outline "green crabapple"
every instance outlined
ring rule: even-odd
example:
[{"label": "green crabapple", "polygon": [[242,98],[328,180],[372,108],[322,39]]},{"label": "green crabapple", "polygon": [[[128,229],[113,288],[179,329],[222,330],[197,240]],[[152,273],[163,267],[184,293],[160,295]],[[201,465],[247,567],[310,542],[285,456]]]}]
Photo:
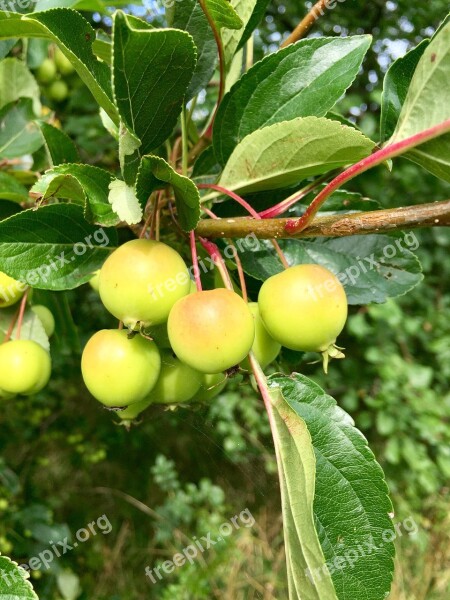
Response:
[{"label": "green crabapple", "polygon": [[325,268],[315,264],[304,264],[291,267],[265,281],[260,290],[258,301],[261,316],[270,335],[282,345],[292,350],[308,352],[321,352],[324,357],[325,368],[328,356],[341,358],[343,356],[334,345],[346,322],[348,309],[346,293],[342,285],[335,275]]},{"label": "green crabapple", "polygon": [[41,322],[44,328],[45,332],[48,337],[52,336],[55,330],[55,321],[54,317],[52,313],[46,306],[42,305],[34,305],[31,309]]},{"label": "green crabapple", "polygon": [[136,402],[144,400],[156,383],[161,369],[161,360],[158,348],[155,343],[146,339],[138,334],[129,336],[126,330],[101,330],[94,334],[87,343],[83,352],[81,366],[83,378],[87,388],[96,399],[106,406],[111,407],[125,407]]},{"label": "green crabapple", "polygon": [[0,345],[0,389],[9,394],[15,394],[32,395],[42,390],[47,384],[50,378],[51,372],[51,361],[49,353],[37,342],[30,340],[16,340],[9,341]]},{"label": "green crabapple", "polygon": [[188,270],[182,258],[175,250],[163,243],[144,239],[138,239],[127,242],[114,251],[108,258],[101,269],[99,291],[101,299],[107,310],[128,327],[134,328],[138,322],[145,327],[165,323],[174,304],[189,293],[191,284]]},{"label": "green crabapple", "polygon": [[20,300],[23,296],[25,287],[22,283],[15,280],[4,273],[0,271],[0,308],[8,307],[14,304]]},{"label": "green crabapple", "polygon": [[[273,339],[268,332],[261,317],[258,303],[251,302],[248,306],[253,316],[255,323],[255,339],[252,348],[252,352],[263,370],[265,368],[274,361],[280,352],[281,348],[281,344]],[[247,358],[243,361],[242,366],[244,369],[251,370],[249,359]]]},{"label": "green crabapple", "polygon": [[161,354],[161,371],[157,383],[150,393],[149,397],[155,403],[170,404],[183,403],[192,399],[199,390],[202,382],[202,374],[182,362],[170,352],[166,351]]}]

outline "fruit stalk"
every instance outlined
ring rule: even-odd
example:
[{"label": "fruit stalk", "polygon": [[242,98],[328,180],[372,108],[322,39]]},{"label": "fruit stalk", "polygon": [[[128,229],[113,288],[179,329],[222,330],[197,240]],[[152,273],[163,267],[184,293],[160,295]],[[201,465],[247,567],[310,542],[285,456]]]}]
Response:
[{"label": "fruit stalk", "polygon": [[253,233],[258,239],[292,239],[322,237],[331,237],[331,238],[374,233],[384,233],[399,230],[429,227],[450,226],[450,199],[439,202],[359,213],[339,214],[315,217],[304,230],[291,234],[286,231],[286,224],[291,219],[283,218],[257,220],[248,218],[232,218],[213,220],[201,220],[197,227],[197,234],[206,238],[244,238]]}]

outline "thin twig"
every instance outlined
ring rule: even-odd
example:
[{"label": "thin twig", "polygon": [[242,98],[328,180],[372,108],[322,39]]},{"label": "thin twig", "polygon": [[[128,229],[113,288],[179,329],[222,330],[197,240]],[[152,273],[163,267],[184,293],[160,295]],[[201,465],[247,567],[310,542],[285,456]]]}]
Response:
[{"label": "thin twig", "polygon": [[305,36],[319,17],[324,15],[326,9],[330,3],[330,0],[319,0],[311,9],[309,12],[301,21],[280,47],[283,48],[305,37]]}]

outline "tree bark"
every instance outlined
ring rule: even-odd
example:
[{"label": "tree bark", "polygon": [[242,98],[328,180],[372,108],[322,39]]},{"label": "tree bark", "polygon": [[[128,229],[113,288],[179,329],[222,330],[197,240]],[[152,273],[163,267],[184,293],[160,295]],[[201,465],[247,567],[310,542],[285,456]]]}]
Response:
[{"label": "tree bark", "polygon": [[293,219],[282,218],[257,220],[252,218],[241,217],[221,219],[207,219],[200,221],[195,232],[202,237],[213,238],[227,237],[232,238],[243,238],[251,234],[261,239],[291,239],[321,237],[340,237],[373,233],[385,233],[397,230],[442,226],[450,226],[450,200],[426,204],[380,210],[368,212],[321,216],[315,218],[306,229],[291,235],[285,229],[286,222]]}]

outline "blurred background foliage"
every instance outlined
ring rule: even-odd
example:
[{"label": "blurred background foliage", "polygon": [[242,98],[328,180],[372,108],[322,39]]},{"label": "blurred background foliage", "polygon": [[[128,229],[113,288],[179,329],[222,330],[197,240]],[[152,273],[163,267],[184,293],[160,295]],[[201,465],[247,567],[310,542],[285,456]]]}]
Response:
[{"label": "blurred background foliage", "polygon": [[[63,326],[52,345],[55,374],[48,390],[39,396],[3,403],[0,415],[0,551],[24,562],[48,546],[48,540],[62,539],[105,513],[114,527],[108,536],[98,535],[52,564],[49,571],[32,573],[40,598],[55,600],[89,599],[112,600],[155,598],[165,600],[286,598],[286,588],[278,485],[269,428],[261,401],[239,375],[210,406],[166,412],[159,406],[146,411],[143,422],[129,432],[88,396],[81,382],[77,350],[92,332],[111,323],[92,288],[86,286],[76,291],[51,297],[43,293],[40,300],[50,306]],[[425,281],[408,295],[386,304],[353,309],[342,341],[348,359],[332,364],[326,377],[316,365],[285,355],[285,363],[318,381],[358,423],[387,474],[398,522],[412,515],[418,525],[418,535],[399,537],[396,577],[391,597],[395,600],[440,600],[450,597],[450,484],[450,326],[449,322],[450,238],[446,230],[416,232],[420,244],[417,253],[424,267]],[[310,36],[372,33],[375,40],[357,80],[337,109],[377,141],[382,78],[390,62],[433,32],[448,10],[447,1],[422,3],[346,0],[317,21]],[[66,99],[54,99],[47,85],[42,84],[43,100],[53,118],[76,141],[83,161],[116,170],[115,143],[103,127],[94,100],[75,74],[58,74],[70,90]],[[448,186],[401,158],[391,174],[384,166],[361,176],[348,187],[378,201],[386,207],[448,198]],[[153,586],[145,576],[145,566],[152,568],[184,548],[192,536],[217,535],[218,526],[248,507],[256,521],[252,528],[242,528],[204,554],[197,563],[180,568]],[[254,38],[255,59],[274,49],[312,5],[303,1],[273,0]],[[52,49],[34,40],[23,47],[19,42],[11,53],[28,55],[29,65],[37,69]],[[162,3],[150,1],[125,9],[158,25],[165,23]],[[214,86],[199,98],[194,117],[199,121],[214,102]],[[110,21],[107,10],[83,14],[108,31]],[[79,337],[66,318],[70,306]]]}]

